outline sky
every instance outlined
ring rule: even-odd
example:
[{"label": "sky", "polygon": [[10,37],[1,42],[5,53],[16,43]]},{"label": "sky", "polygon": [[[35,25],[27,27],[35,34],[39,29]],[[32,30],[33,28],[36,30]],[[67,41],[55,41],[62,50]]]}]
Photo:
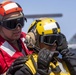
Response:
[{"label": "sky", "polygon": [[[61,13],[64,15],[61,17],[54,18],[56,17],[53,18],[59,23],[61,30],[62,33],[64,33],[68,41],[70,40],[72,36],[76,33],[76,0],[12,0],[20,4],[23,9],[23,11],[25,15],[38,14],[52,14],[57,13]],[[27,19],[27,24],[25,21],[25,27],[24,25],[23,31],[27,33],[27,31],[30,25],[34,20],[35,19]],[[0,0],[1,3],[3,0]]]}]

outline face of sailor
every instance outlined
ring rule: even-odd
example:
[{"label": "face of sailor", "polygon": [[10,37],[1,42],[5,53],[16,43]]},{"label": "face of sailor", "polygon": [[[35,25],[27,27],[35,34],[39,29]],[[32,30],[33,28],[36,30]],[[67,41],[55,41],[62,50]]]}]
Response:
[{"label": "face of sailor", "polygon": [[[17,26],[13,29],[10,29],[10,30],[2,26],[0,28],[1,32],[0,30],[0,35],[5,39],[9,41],[14,40],[15,40],[19,39],[21,34],[22,28],[23,27]],[[5,16],[5,18],[9,19],[10,18],[19,16],[21,14],[19,12],[16,12],[12,13],[8,15]]]},{"label": "face of sailor", "polygon": [[57,46],[55,42],[53,45],[49,45],[42,43],[39,44],[39,45],[41,49],[44,48],[48,49],[52,51],[55,51]]}]

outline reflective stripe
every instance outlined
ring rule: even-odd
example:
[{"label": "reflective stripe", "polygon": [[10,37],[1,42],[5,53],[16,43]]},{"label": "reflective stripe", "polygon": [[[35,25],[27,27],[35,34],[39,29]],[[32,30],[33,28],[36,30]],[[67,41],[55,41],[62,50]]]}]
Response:
[{"label": "reflective stripe", "polygon": [[46,23],[44,26],[44,30],[49,30],[54,28],[58,28],[56,24],[57,23]]},{"label": "reflective stripe", "polygon": [[[25,39],[25,38],[21,38],[21,39],[24,43]],[[25,43],[24,44],[25,47],[28,51],[28,49]]]},{"label": "reflective stripe", "polygon": [[11,10],[9,9],[17,8],[18,7],[16,3],[10,3],[2,7],[6,10],[5,11]]},{"label": "reflective stripe", "polygon": [[6,40],[0,47],[1,48],[8,54],[11,56],[13,56],[16,51]]},{"label": "reflective stripe", "polygon": [[67,72],[64,68],[62,64],[63,63],[58,62],[59,66],[61,70],[61,72],[67,73]]}]

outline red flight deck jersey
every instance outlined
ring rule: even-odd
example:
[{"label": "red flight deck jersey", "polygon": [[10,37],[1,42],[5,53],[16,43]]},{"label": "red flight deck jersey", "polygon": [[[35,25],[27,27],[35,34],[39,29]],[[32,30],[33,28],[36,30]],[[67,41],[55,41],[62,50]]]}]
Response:
[{"label": "red flight deck jersey", "polygon": [[27,49],[26,44],[24,42],[26,34],[22,32],[20,38],[20,42],[22,47],[22,51],[21,52],[13,45],[4,39],[0,36],[0,74],[1,74],[5,73],[12,63],[13,61],[19,57],[30,54],[32,54],[33,51]]}]

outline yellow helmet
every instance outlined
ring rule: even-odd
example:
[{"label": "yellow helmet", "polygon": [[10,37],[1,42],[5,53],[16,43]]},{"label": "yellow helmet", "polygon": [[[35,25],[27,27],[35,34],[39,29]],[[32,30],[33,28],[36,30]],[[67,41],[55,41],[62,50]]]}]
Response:
[{"label": "yellow helmet", "polygon": [[34,30],[32,31],[36,30],[36,32],[40,35],[44,35],[51,34],[60,33],[60,28],[58,24],[54,19],[50,18],[41,18],[39,19],[34,21],[31,25],[28,31],[28,32]]},{"label": "yellow helmet", "polygon": [[53,45],[53,43],[57,41],[57,42],[59,45],[61,40],[60,31],[60,26],[59,25],[54,19],[50,18],[41,18],[39,19],[34,21],[31,25],[28,31],[28,33],[31,32],[33,32],[35,36],[35,40],[36,44],[35,45],[37,44],[37,47],[40,42],[44,43],[48,45]]}]

